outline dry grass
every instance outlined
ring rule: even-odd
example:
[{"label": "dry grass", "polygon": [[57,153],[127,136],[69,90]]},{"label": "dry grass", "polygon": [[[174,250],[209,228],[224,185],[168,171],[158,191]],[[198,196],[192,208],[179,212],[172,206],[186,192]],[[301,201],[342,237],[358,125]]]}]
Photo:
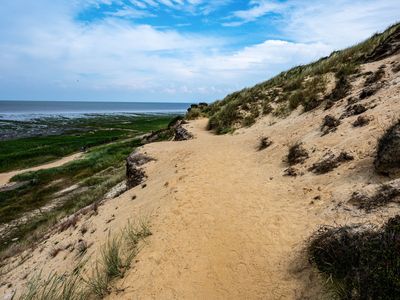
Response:
[{"label": "dry grass", "polygon": [[[79,262],[72,273],[59,275],[52,273],[47,277],[43,277],[41,273],[35,275],[28,281],[26,290],[22,294],[19,299],[24,300],[78,300],[103,298],[113,290],[112,285],[112,281],[117,278],[122,278],[130,267],[133,259],[138,254],[140,242],[152,234],[147,221],[141,221],[134,225],[129,222],[125,229],[118,235],[109,236],[108,240],[105,245],[101,248],[101,256],[100,260],[96,261],[90,273],[83,271],[87,261]],[[80,241],[80,245],[77,249],[79,256],[83,255],[88,247],[86,241]]]}]

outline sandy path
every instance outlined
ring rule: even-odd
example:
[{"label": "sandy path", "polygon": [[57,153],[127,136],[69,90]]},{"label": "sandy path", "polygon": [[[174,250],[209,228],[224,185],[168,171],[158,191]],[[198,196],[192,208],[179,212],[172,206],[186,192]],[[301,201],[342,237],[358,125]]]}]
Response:
[{"label": "sandy path", "polygon": [[0,187],[8,183],[12,177],[22,173],[44,169],[48,169],[56,167],[58,167],[76,159],[80,158],[82,155],[82,153],[75,153],[75,154],[68,156],[65,157],[53,162],[34,167],[25,169],[8,172],[4,173],[0,173]]},{"label": "sandy path", "polygon": [[[197,138],[185,144],[176,143],[168,147],[163,147],[163,153],[159,153],[158,145],[147,145],[146,152],[153,154],[161,161],[173,155],[181,157],[177,163],[178,175],[176,181],[169,179],[168,186],[171,192],[167,206],[154,221],[153,228],[156,237],[139,257],[139,264],[124,282],[131,282],[133,287],[115,298],[132,299],[136,297],[143,299],[271,299],[303,297],[305,283],[296,281],[296,274],[291,272],[294,250],[301,248],[303,240],[318,221],[316,216],[308,208],[303,197],[296,197],[296,191],[290,185],[290,180],[281,176],[282,169],[273,156],[268,159],[270,163],[266,165],[260,164],[260,154],[254,150],[254,135],[238,136],[215,136],[205,130],[206,120],[192,123],[191,130]],[[281,160],[281,153],[277,152],[275,158]]]}]

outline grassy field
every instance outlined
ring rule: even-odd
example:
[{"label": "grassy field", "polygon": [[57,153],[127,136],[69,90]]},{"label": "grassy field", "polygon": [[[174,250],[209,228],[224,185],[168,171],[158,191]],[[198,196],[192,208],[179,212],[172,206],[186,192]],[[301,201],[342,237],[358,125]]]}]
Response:
[{"label": "grassy field", "polygon": [[66,134],[51,136],[33,137],[3,141],[0,141],[0,172],[4,172],[16,169],[31,167],[55,160],[81,150],[83,148],[91,148],[95,146],[133,137],[139,134],[162,128],[171,120],[171,116],[141,116],[137,117],[131,116],[93,116],[95,117],[64,120],[57,122],[55,118],[41,120],[40,125],[52,128],[61,125],[72,130]]},{"label": "grassy field", "polygon": [[[11,222],[39,208],[43,208],[56,201],[57,205],[50,210],[44,210],[30,219],[28,223],[21,224],[5,237],[0,238],[0,250],[7,248],[11,239],[17,238],[21,241],[29,241],[32,236],[32,232],[41,231],[55,223],[64,216],[69,215],[80,209],[100,199],[114,186],[125,179],[125,159],[136,147],[141,145],[140,139],[134,137],[139,134],[160,129],[167,126],[174,116],[161,117],[142,117],[128,124],[124,122],[123,126],[128,126],[130,130],[115,129],[107,130],[103,127],[99,131],[81,133],[77,135],[73,135],[42,137],[7,141],[3,143],[8,147],[8,151],[1,149],[2,155],[7,155],[9,159],[18,157],[25,158],[24,164],[15,163],[16,166],[26,166],[28,160],[32,163],[42,161],[43,153],[51,153],[45,159],[60,157],[75,151],[84,145],[90,147],[82,159],[76,160],[59,167],[21,174],[13,178],[13,181],[26,183],[18,189],[0,192],[0,225]],[[64,189],[72,186],[78,186],[75,190],[65,194],[59,193]],[[113,122],[113,126],[118,126],[118,122]],[[92,139],[85,140],[88,135]],[[65,149],[57,151],[60,147]]]}]

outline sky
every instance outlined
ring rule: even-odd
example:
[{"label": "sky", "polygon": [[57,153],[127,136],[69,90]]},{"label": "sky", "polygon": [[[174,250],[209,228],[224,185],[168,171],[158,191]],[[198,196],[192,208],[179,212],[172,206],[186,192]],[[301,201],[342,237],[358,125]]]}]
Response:
[{"label": "sky", "polygon": [[226,94],[261,82],[291,67],[311,62],[332,52],[359,42],[395,23],[400,21],[400,0],[231,0],[7,0],[0,3],[0,100],[45,100],[104,101],[207,102],[223,98]]}]

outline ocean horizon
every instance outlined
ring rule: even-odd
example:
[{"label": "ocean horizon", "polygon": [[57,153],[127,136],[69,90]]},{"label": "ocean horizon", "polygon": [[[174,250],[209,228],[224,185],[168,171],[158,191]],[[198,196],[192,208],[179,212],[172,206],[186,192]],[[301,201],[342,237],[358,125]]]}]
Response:
[{"label": "ocean horizon", "polygon": [[166,102],[118,102],[62,101],[22,101],[0,100],[0,119],[7,120],[25,120],[50,117],[63,117],[72,118],[88,116],[92,114],[173,114],[183,114],[192,103]]}]

